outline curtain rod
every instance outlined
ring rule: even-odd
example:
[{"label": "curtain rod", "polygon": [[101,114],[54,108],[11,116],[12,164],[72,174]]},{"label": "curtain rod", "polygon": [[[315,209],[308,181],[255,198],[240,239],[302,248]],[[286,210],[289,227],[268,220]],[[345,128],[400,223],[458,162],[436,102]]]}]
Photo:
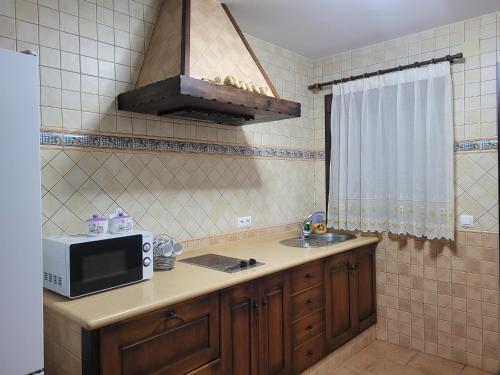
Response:
[{"label": "curtain rod", "polygon": [[414,63],[406,65],[401,65],[397,67],[375,71],[358,75],[335,80],[322,83],[315,83],[307,87],[311,90],[316,91],[322,90],[321,89],[326,86],[329,86],[360,79],[390,73],[407,69],[414,68],[442,62],[447,61],[454,64],[454,60],[459,59],[463,59],[463,53],[458,53],[453,55],[447,55],[443,57],[428,60]]}]

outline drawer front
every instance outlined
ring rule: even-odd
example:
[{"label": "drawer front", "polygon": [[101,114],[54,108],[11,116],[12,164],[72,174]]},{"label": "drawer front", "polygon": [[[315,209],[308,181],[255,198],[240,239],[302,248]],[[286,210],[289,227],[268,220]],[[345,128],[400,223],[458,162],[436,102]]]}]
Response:
[{"label": "drawer front", "polygon": [[305,342],[301,345],[294,349],[293,354],[293,365],[294,373],[298,374],[310,367],[324,357],[325,351],[325,344],[324,335],[320,334],[309,340]]},{"label": "drawer front", "polygon": [[294,268],[291,272],[291,294],[298,293],[315,285],[322,284],[324,279],[323,264],[323,260],[319,260]]},{"label": "drawer front", "polygon": [[297,321],[292,325],[292,345],[297,346],[309,339],[316,336],[324,331],[324,310],[322,309],[320,310],[308,315]]},{"label": "drawer front", "polygon": [[324,306],[324,289],[323,285],[319,285],[310,289],[292,296],[292,315],[292,322]]},{"label": "drawer front", "polygon": [[140,317],[101,329],[101,374],[144,374],[148,373],[163,374],[180,374],[187,373],[219,358],[219,309],[218,294],[214,293],[196,299],[147,314]]},{"label": "drawer front", "polygon": [[195,370],[190,372],[185,375],[217,375],[222,374],[222,368],[221,361],[222,360],[218,359],[214,361]]}]

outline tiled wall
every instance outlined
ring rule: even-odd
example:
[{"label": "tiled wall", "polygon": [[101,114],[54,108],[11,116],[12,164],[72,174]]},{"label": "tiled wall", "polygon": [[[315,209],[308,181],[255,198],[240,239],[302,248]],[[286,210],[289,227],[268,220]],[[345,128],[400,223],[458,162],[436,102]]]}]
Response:
[{"label": "tiled wall", "polygon": [[148,229],[156,233],[167,233],[183,240],[210,236],[236,231],[236,216],[252,215],[253,227],[261,227],[298,222],[303,214],[313,209],[313,191],[303,186],[303,180],[314,180],[314,161],[220,156],[160,154],[155,153],[98,152],[59,150],[42,150],[42,197],[45,233],[78,232],[82,230],[82,221],[94,212],[108,212],[116,206],[122,207],[135,218],[137,227]]},{"label": "tiled wall", "polygon": [[498,361],[499,351],[499,299],[499,264],[498,233],[459,231],[455,242],[424,241],[410,238],[383,235],[377,249],[377,291],[378,319],[376,330],[377,338],[436,355],[458,362],[495,372],[500,369]]},{"label": "tiled wall", "polygon": [[[249,37],[250,42],[273,81],[281,97],[302,103],[302,117],[294,120],[237,127],[175,120],[116,111],[115,95],[132,88],[140,69],[161,0],[1,0],[0,5],[0,47],[21,50],[31,49],[39,53],[40,62],[42,130],[66,133],[103,134],[201,141],[222,144],[253,145],[300,149],[311,149],[314,145],[312,94],[306,89],[313,72],[313,61],[265,42]],[[140,227],[172,235],[183,240],[236,231],[236,216],[252,215],[254,228],[297,222],[302,216],[315,208],[314,172],[317,161],[211,155],[195,156],[183,153],[155,153],[114,151],[79,151],[60,147],[50,148],[44,147],[42,153],[42,183],[44,234],[82,231],[82,221],[94,212],[108,214],[118,206],[130,212]]]},{"label": "tiled wall", "polygon": [[[456,183],[456,217],[462,213],[472,214],[476,220],[473,231],[463,231],[457,224],[456,242],[423,241],[412,238],[383,235],[377,250],[377,285],[378,321],[376,331],[377,338],[494,372],[499,371],[499,307],[498,192],[498,153],[494,151],[461,151],[455,153]],[[454,93],[455,140],[496,139],[496,64],[500,56],[500,16],[495,13],[336,55],[314,61],[313,83],[330,80],[460,52],[465,54],[465,62],[452,65]],[[325,90],[314,95],[315,145],[322,145],[324,138],[324,95],[329,92]],[[322,164],[317,163],[318,182],[324,172]],[[324,185],[320,182],[316,187],[320,196]]]},{"label": "tiled wall", "polygon": [[[324,145],[324,93],[313,94],[307,90],[307,84],[463,51],[467,62],[453,65],[456,140],[489,139],[496,136],[495,66],[499,49],[497,13],[313,61],[249,36],[250,43],[283,98],[302,102],[302,117],[294,120],[252,125],[239,128],[194,122],[177,121],[115,111],[115,95],[133,87],[158,11],[160,0],[1,0],[0,5],[0,47],[20,50],[33,49],[40,53],[42,129],[67,133],[105,134],[201,141],[223,144],[258,145],[304,149],[321,149]],[[140,227],[168,233],[180,239],[191,239],[235,231],[236,216],[252,214],[254,228],[297,222],[304,214],[324,205],[324,165],[321,161],[217,155],[101,150],[86,151],[65,147],[42,149],[42,197],[45,234],[80,231],[83,219],[95,212],[107,214],[118,205],[131,212]],[[477,232],[458,232],[456,243],[443,244],[412,239],[383,237],[379,246],[377,261],[379,320],[376,337],[491,370],[498,368],[498,288],[498,199],[497,152],[456,152],[457,215],[464,212],[475,215]]]},{"label": "tiled wall", "polygon": [[[500,59],[500,37],[500,16],[497,21],[497,12],[480,17],[448,25],[324,58],[314,61],[314,70],[312,82],[322,82],[363,73],[443,56],[463,51],[466,63],[457,63],[452,66],[454,101],[455,140],[496,139],[496,118],[497,114],[496,91],[496,64]],[[475,230],[493,231],[498,233],[498,171],[497,152],[493,151],[475,152],[459,152],[455,153],[456,177],[456,216],[465,213],[475,216]],[[319,146],[324,143],[324,94],[329,92],[325,90],[314,96],[315,144]]]}]

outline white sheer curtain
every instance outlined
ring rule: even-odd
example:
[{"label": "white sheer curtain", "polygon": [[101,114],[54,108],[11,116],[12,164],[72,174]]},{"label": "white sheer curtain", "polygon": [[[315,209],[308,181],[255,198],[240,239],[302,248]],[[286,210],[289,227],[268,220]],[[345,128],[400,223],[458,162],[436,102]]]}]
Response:
[{"label": "white sheer curtain", "polygon": [[454,191],[452,89],[449,63],[445,62],[349,82],[334,86],[331,117],[331,153],[328,216],[328,225],[340,229],[399,233],[432,238],[454,238]]}]

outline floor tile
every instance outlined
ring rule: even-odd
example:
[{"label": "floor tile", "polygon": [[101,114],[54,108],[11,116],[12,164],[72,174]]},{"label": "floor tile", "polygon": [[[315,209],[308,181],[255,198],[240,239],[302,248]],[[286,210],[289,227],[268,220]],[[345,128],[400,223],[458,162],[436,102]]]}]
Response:
[{"label": "floor tile", "polygon": [[406,365],[411,359],[417,355],[417,351],[401,347],[401,346],[391,344],[381,341],[376,341],[364,349],[347,362],[346,367],[353,370],[361,373],[370,372],[382,362],[390,361],[391,362],[400,365]]},{"label": "floor tile", "polygon": [[322,369],[322,371],[308,373],[306,374],[331,375],[494,375],[493,373],[470,367],[432,355],[405,348],[400,346],[377,340],[371,344],[346,362],[340,367],[334,370]]},{"label": "floor tile", "polygon": [[346,367],[343,366],[339,368],[329,375],[360,375],[359,373],[352,370]]},{"label": "floor tile", "polygon": [[461,375],[492,375],[492,373],[487,371],[483,371],[483,370],[467,366],[458,374]]},{"label": "floor tile", "polygon": [[428,375],[456,375],[460,373],[464,367],[464,365],[457,363],[431,355],[424,353],[420,353],[412,359],[408,365],[408,367],[412,367],[420,369],[426,371]]},{"label": "floor tile", "polygon": [[411,367],[406,365],[399,364],[387,359],[385,359],[377,362],[373,368],[368,372],[361,373],[368,375],[427,375],[428,373],[426,370],[415,367]]}]

